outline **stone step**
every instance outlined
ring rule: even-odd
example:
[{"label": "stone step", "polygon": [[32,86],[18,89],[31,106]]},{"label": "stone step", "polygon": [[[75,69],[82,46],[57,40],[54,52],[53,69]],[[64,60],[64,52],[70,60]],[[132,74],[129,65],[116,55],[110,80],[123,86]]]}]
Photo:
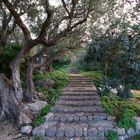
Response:
[{"label": "stone step", "polygon": [[93,87],[66,87],[68,88],[64,88],[63,92],[69,92],[67,91],[76,92],[83,92],[81,91],[88,92],[95,91],[95,88]]},{"label": "stone step", "polygon": [[75,96],[98,96],[98,94],[96,90],[91,92],[87,92],[81,91],[83,92],[63,92],[62,95]]},{"label": "stone step", "polygon": [[74,107],[84,107],[84,106],[88,107],[86,106],[90,107],[93,106],[91,107],[98,106],[102,106],[101,102],[99,101],[93,102],[95,101],[85,101],[87,102],[83,101],[66,101],[62,100],[64,101],[56,101],[55,104],[58,105],[62,105]]},{"label": "stone step", "polygon": [[58,99],[58,101],[64,101],[62,100],[69,101],[94,101],[95,102],[100,100],[101,99],[97,96],[71,96],[63,95],[64,96],[60,96]]},{"label": "stone step", "polygon": [[69,114],[65,113],[66,114],[62,113],[64,114],[60,113],[54,113],[53,116],[50,117],[46,116],[46,120],[45,118],[46,122],[50,123],[48,122],[77,122],[77,124],[82,123],[88,123],[106,120],[113,120],[114,118],[104,113],[97,114],[91,115],[84,115],[78,116],[74,114],[70,113]]},{"label": "stone step", "polygon": [[70,82],[77,83],[81,83],[82,82],[87,83],[91,83],[92,81],[93,80],[83,79],[73,79],[75,80],[70,80]]},{"label": "stone step", "polygon": [[93,85],[79,85],[81,84],[77,85],[78,84],[72,85],[70,84],[66,87],[70,88],[68,87],[93,87]]},{"label": "stone step", "polygon": [[[91,140],[94,140],[94,138],[97,138],[97,139],[96,140],[102,140],[98,138],[103,138],[102,139],[103,140],[106,140],[104,139],[103,139],[105,135],[108,128],[109,130],[111,126],[110,124],[110,127],[105,125],[101,126],[103,125],[96,125],[91,127],[87,127],[89,126],[85,124],[78,124],[74,122],[72,123],[59,123],[59,126],[55,127],[56,126],[49,127],[51,128],[46,128],[46,133],[45,133],[47,137],[56,137],[57,139],[55,140],[59,140],[58,138],[62,138],[62,140],[66,138],[66,137],[70,138],[67,140],[70,140],[76,137],[83,138],[92,137],[92,139]],[[101,122],[104,124],[105,121]],[[108,122],[107,120],[106,123]],[[79,140],[78,138],[77,140]],[[89,140],[91,139],[87,139]]]},{"label": "stone step", "polygon": [[98,113],[96,112],[101,113],[105,110],[101,107],[95,107],[97,106],[91,107],[68,107],[61,105],[55,105],[51,110],[51,112],[55,113],[59,113],[63,112],[68,113],[66,112],[73,113],[78,112],[76,113],[81,112],[86,112],[84,113],[88,112],[87,113],[89,112],[94,113]]}]

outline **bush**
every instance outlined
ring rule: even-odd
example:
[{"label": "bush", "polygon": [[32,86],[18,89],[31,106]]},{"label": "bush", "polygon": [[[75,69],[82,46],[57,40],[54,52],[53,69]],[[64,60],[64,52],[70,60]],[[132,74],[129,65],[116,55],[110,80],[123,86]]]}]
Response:
[{"label": "bush", "polygon": [[130,101],[122,100],[119,98],[115,96],[111,95],[109,96],[101,96],[101,100],[106,112],[107,113],[111,115],[116,116],[116,120],[119,127],[122,127],[127,129],[133,127],[131,128],[135,128],[136,122],[136,120],[134,118],[139,111],[139,109],[135,104]]},{"label": "bush", "polygon": [[118,137],[117,132],[115,132],[111,130],[109,131],[108,132],[108,137],[107,135],[108,139],[109,140],[118,140]]},{"label": "bush", "polygon": [[137,115],[136,114],[133,110],[127,109],[126,109],[122,111],[119,116],[118,121],[118,125],[119,127],[128,129],[131,128],[136,128],[136,120],[133,118]]}]

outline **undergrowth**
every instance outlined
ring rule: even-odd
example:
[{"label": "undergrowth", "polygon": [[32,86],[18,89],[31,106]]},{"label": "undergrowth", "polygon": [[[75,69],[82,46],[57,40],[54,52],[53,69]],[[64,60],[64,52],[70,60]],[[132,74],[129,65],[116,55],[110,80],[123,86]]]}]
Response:
[{"label": "undergrowth", "polygon": [[128,129],[129,128],[135,128],[136,126],[136,122],[135,118],[134,118],[139,111],[140,111],[138,107],[133,103],[130,101],[126,100],[122,100],[119,98],[115,96],[110,94],[109,96],[101,96],[101,100],[106,112],[107,113],[116,117],[116,120],[119,127]]},{"label": "undergrowth", "polygon": [[33,80],[35,81],[43,79],[50,79],[55,81],[55,86],[53,88],[49,88],[45,89],[41,87],[36,87],[36,90],[39,92],[43,92],[45,95],[47,99],[46,99],[48,103],[48,105],[44,108],[41,110],[40,116],[33,121],[34,128],[35,127],[36,127],[43,123],[44,121],[44,116],[48,113],[49,113],[51,109],[54,105],[55,102],[57,98],[61,95],[63,87],[65,87],[68,83],[70,79],[69,80],[69,76],[66,71],[55,70],[57,71],[49,72],[50,73],[46,72],[36,74],[33,76]]}]

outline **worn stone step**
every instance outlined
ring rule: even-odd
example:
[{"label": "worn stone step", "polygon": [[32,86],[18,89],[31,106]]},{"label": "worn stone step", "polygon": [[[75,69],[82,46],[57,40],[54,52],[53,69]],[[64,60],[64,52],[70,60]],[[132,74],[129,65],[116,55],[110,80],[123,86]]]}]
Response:
[{"label": "worn stone step", "polygon": [[67,91],[66,93],[66,91],[62,93],[62,95],[75,96],[98,96],[98,94],[96,90],[95,91],[87,92],[82,91],[80,92],[73,92]]},{"label": "worn stone step", "polygon": [[55,112],[61,112],[59,113],[63,112],[67,113],[68,112],[72,113],[79,112],[91,112],[93,113],[96,112],[94,113],[98,112],[99,113],[104,111],[105,110],[101,107],[95,107],[97,106],[91,107],[68,107],[61,105],[55,105],[51,110],[51,112],[57,113]]},{"label": "worn stone step", "polygon": [[64,113],[66,114],[62,113],[64,114],[60,113],[54,113],[54,115],[48,118],[46,115],[46,122],[50,123],[51,122],[76,122],[77,124],[88,123],[94,123],[98,121],[108,120],[109,120],[109,121],[114,119],[112,118],[110,118],[112,117],[106,114],[102,113],[95,115],[91,116],[93,115],[89,115],[77,116],[76,115],[71,113],[68,114]]},{"label": "worn stone step", "polygon": [[[94,140],[94,138],[97,138],[96,140],[100,140],[98,138],[104,138],[106,131],[106,130],[111,128],[104,126],[98,126],[98,125],[94,127],[89,127],[85,124],[86,125],[82,125],[75,123],[60,123],[58,127],[57,128],[54,126],[46,129],[46,133],[45,133],[47,137],[51,137],[64,138],[69,137],[67,138],[72,138],[72,139],[76,137],[83,138],[92,137],[92,139],[90,140]],[[59,140],[58,138],[57,140]],[[104,140],[106,139],[102,139]]]},{"label": "worn stone step", "polygon": [[64,88],[63,92],[69,92],[67,91],[76,92],[83,92],[81,91],[88,92],[95,91],[95,87],[67,87],[65,88]]},{"label": "worn stone step", "polygon": [[96,101],[66,101],[62,100],[64,101],[58,101],[54,103],[57,105],[62,105],[76,107],[82,107],[86,106],[87,108],[87,106],[89,107],[93,106],[91,107],[98,106],[102,106],[101,102],[99,101],[94,102]]},{"label": "worn stone step", "polygon": [[70,88],[68,87],[93,87],[93,85],[70,85],[70,84],[66,87]]},{"label": "worn stone step", "polygon": [[58,99],[58,101],[64,100],[67,101],[87,101],[87,100],[91,101],[91,100],[95,102],[100,100],[101,99],[97,96],[72,96],[62,95],[64,96],[60,96]]}]

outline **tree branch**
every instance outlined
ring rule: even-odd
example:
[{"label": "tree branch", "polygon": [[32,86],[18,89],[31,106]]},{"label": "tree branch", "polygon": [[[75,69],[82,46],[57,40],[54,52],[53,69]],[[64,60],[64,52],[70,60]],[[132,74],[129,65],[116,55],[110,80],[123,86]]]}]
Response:
[{"label": "tree branch", "polygon": [[25,38],[30,39],[31,39],[31,35],[30,32],[27,27],[23,22],[20,16],[15,10],[13,5],[7,0],[2,0],[2,1],[10,12],[15,19],[16,24],[20,27],[24,34]]},{"label": "tree branch", "polygon": [[46,6],[47,4],[46,10],[47,14],[47,18],[42,25],[42,27],[38,38],[45,37],[46,33],[51,22],[53,16],[53,12],[51,8],[50,10],[50,6],[48,1],[47,3]]}]

